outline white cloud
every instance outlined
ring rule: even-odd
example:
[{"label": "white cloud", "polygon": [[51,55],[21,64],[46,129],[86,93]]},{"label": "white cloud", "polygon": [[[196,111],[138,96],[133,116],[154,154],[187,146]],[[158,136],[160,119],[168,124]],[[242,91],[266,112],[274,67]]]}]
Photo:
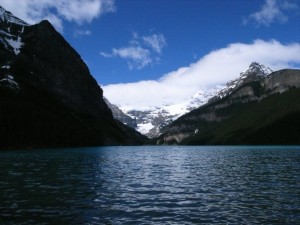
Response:
[{"label": "white cloud", "polygon": [[293,9],[298,9],[298,5],[296,3],[290,2],[286,0],[287,1],[283,1],[282,4],[282,8],[286,10]]},{"label": "white cloud", "polygon": [[88,23],[105,13],[109,12],[113,12],[115,9],[114,0],[0,0],[0,4],[7,10],[12,12],[16,16],[30,24],[36,23],[44,19],[48,19],[56,28],[58,30],[62,32],[63,30],[63,20],[74,22],[80,25],[84,23]]},{"label": "white cloud", "polygon": [[152,49],[158,53],[161,53],[162,48],[166,45],[166,41],[164,36],[161,34],[154,34],[149,36],[145,36],[144,35],[143,40],[147,46],[148,44]]},{"label": "white cloud", "polygon": [[156,34],[145,36],[140,37],[135,31],[133,34],[133,39],[130,41],[128,46],[120,48],[113,48],[111,53],[105,52],[100,52],[100,55],[106,58],[119,57],[126,60],[130,69],[141,69],[148,65],[152,65],[160,60],[159,54],[161,54],[162,49],[166,44],[166,40],[162,34]]},{"label": "white cloud", "polygon": [[275,0],[265,0],[265,1],[260,10],[249,15],[247,19],[244,20],[244,24],[246,24],[250,22],[253,22],[257,24],[255,25],[261,26],[261,25],[265,26],[269,26],[271,24],[275,22],[278,22],[282,24],[287,22],[288,21],[288,17],[287,13],[289,10],[296,9],[298,8],[297,4],[289,2],[290,1],[285,1],[279,0],[281,1]]},{"label": "white cloud", "polygon": [[115,84],[103,86],[104,94],[111,102],[120,106],[134,109],[159,107],[164,104],[173,104],[182,102],[189,98],[200,90],[206,90],[218,84],[224,84],[228,81],[238,76],[240,72],[246,69],[250,63],[255,61],[266,65],[275,70],[294,67],[293,65],[300,65],[300,43],[288,44],[283,44],[275,40],[266,41],[260,40],[256,40],[251,44],[239,43],[234,43],[229,45],[224,48],[213,51],[203,57],[198,61],[190,65],[164,75],[159,80],[151,80],[132,83]]},{"label": "white cloud", "polygon": [[89,30],[84,30],[78,29],[74,31],[73,36],[76,37],[85,36],[89,36],[93,33]]},{"label": "white cloud", "polygon": [[104,57],[109,58],[114,57],[116,56],[127,60],[129,68],[132,69],[136,69],[134,68],[140,69],[152,63],[152,60],[150,56],[150,51],[139,46],[128,46],[130,47],[119,48],[121,49],[117,49],[113,48],[112,53],[99,52]]}]

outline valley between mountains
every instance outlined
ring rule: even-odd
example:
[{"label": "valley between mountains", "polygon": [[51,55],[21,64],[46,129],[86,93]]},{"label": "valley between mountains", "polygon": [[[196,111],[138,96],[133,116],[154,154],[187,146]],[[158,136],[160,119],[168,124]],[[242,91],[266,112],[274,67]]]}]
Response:
[{"label": "valley between mountains", "polygon": [[200,90],[184,102],[147,109],[129,109],[121,105],[117,105],[105,98],[105,94],[91,74],[88,68],[79,55],[47,20],[34,25],[29,25],[13,15],[0,6],[0,132],[1,142],[0,149],[89,146],[114,145],[172,144],[193,145],[214,145],[289,144],[293,145],[300,144],[300,70],[294,69],[289,69],[274,71],[258,62],[249,62],[250,66],[233,80],[215,86],[208,90]]}]

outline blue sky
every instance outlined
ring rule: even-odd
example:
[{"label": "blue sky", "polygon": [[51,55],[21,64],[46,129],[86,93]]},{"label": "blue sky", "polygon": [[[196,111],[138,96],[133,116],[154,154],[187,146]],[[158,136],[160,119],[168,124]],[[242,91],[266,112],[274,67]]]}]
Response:
[{"label": "blue sky", "polygon": [[[273,69],[289,68],[300,68],[300,0],[148,0],[42,0],[0,0],[0,4],[5,8],[29,23],[35,23],[44,18],[49,19],[52,23],[79,53],[87,64],[92,74],[103,88],[105,94],[114,103],[120,105],[129,104],[136,101],[135,106],[141,106],[153,99],[153,106],[161,98],[156,94],[163,91],[163,98],[170,100],[170,104],[182,101],[198,89],[205,89],[219,83],[223,83],[235,77],[253,61],[257,61],[265,64]],[[142,95],[146,99],[142,105],[136,99]],[[145,89],[150,90],[148,95],[144,93]],[[128,96],[120,100],[120,96]],[[179,96],[178,92],[184,93]]]},{"label": "blue sky", "polygon": [[[113,83],[128,82],[151,79],[158,79],[161,75],[188,65],[212,51],[236,42],[249,43],[256,39],[270,40],[275,39],[283,43],[300,42],[300,20],[299,9],[283,10],[284,15],[287,19],[286,23],[276,18],[266,24],[261,24],[254,19],[249,19],[250,15],[260,10],[264,2],[260,0],[232,0],[228,1],[220,0],[183,0],[179,1],[173,0],[155,1],[143,0],[120,0],[115,2],[116,9],[114,13],[107,14],[87,26],[77,28],[91,31],[91,35],[74,37],[72,31],[66,32],[65,36],[80,53],[99,82],[105,85]],[[141,37],[155,35],[163,35],[166,43],[162,48],[160,54],[151,54],[152,62],[144,66],[134,65],[130,66],[128,60],[117,57],[102,57],[101,52],[111,53],[113,48],[118,49],[128,47],[136,34]]]}]

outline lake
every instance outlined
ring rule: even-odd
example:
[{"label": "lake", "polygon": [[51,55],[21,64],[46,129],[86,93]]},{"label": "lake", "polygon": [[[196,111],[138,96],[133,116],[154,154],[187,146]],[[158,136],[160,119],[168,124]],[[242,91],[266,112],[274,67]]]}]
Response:
[{"label": "lake", "polygon": [[144,146],[140,147],[109,147],[66,149],[53,149],[14,151],[0,151],[0,224],[146,224],[300,224],[300,147],[212,147],[201,147],[159,146],[153,147]]}]

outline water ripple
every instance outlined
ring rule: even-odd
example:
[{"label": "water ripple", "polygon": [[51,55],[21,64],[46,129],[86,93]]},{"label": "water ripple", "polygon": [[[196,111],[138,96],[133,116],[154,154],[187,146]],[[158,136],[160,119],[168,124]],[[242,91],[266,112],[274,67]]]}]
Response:
[{"label": "water ripple", "polygon": [[1,161],[0,168],[0,224],[297,224],[300,218],[300,148],[224,147],[112,147],[108,148],[64,149],[31,151],[20,151],[0,152]]}]

